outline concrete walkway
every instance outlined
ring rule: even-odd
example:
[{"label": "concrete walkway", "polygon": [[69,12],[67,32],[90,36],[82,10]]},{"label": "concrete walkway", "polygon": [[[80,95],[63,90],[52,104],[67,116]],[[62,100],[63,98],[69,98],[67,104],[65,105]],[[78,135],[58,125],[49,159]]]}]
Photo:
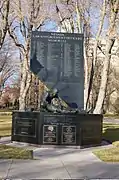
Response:
[{"label": "concrete walkway", "polygon": [[10,136],[8,137],[4,137],[0,138],[0,144],[6,144],[10,142],[11,141],[11,137]]},{"label": "concrete walkway", "polygon": [[104,124],[105,123],[118,124],[119,124],[119,119],[117,119],[105,117],[103,120]]},{"label": "concrete walkway", "polygon": [[[17,146],[25,146],[29,149],[33,149],[35,158],[35,160],[0,160],[0,178],[4,179],[8,178],[13,179],[25,179],[23,180],[32,179],[76,179],[83,178],[81,179],[88,178],[86,179],[96,178],[94,179],[105,178],[110,179],[110,178],[114,179],[119,178],[119,163],[113,163],[115,164],[101,162],[92,152],[93,148],[84,149],[68,148],[52,148],[54,147],[46,148],[38,148],[34,146],[21,145],[21,143],[18,143]],[[1,139],[0,142],[5,144],[10,143],[10,137],[6,137]],[[115,123],[115,124],[119,123],[119,120],[104,119],[104,122]],[[110,146],[106,146],[107,148],[112,145],[108,145]]]},{"label": "concrete walkway", "polygon": [[0,176],[1,178],[22,179],[68,179],[88,178],[86,179],[94,178],[98,179],[99,178],[119,178],[119,163],[114,164],[101,162],[100,160],[95,157],[96,156],[92,154],[92,148],[87,149],[83,150],[74,148],[36,148],[35,150],[34,148],[34,153],[36,160],[13,160],[13,162],[10,160],[0,160]]}]

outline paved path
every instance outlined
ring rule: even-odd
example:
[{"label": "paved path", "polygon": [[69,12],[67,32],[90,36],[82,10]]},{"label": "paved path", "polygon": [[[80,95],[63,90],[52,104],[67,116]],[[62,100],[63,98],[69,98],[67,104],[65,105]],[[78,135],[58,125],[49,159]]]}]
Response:
[{"label": "paved path", "polygon": [[[5,178],[6,178],[7,172],[8,174],[7,179],[8,178],[15,179],[46,179],[68,179],[89,178],[119,178],[119,164],[109,164],[102,162],[98,159],[91,153],[92,149],[87,149],[83,150],[72,148],[38,148],[34,150],[34,154],[36,158],[36,160],[14,160],[11,165],[11,160],[0,160],[0,177]],[[9,169],[9,173],[8,173],[8,169]]]},{"label": "paved path", "polygon": [[115,124],[119,124],[119,119],[109,118],[105,118],[104,117],[103,122]]},{"label": "paved path", "polygon": [[[22,179],[74,179],[85,178],[89,179],[94,178],[98,179],[99,178],[106,178],[110,179],[110,178],[114,179],[119,178],[119,163],[114,164],[101,162],[98,158],[97,159],[93,153],[92,155],[92,150],[93,148],[84,149],[84,150],[73,148],[46,148],[28,147],[34,150],[35,160],[13,160],[13,162],[10,160],[0,160],[0,178]],[[118,123],[119,125],[119,120],[113,120],[106,118],[108,119],[104,119],[104,122],[114,123]],[[0,140],[1,143],[5,143],[10,141],[9,137]],[[18,145],[21,146],[21,144]]]},{"label": "paved path", "polygon": [[0,144],[6,144],[10,142],[11,141],[11,137],[3,137],[1,138],[0,139]]}]

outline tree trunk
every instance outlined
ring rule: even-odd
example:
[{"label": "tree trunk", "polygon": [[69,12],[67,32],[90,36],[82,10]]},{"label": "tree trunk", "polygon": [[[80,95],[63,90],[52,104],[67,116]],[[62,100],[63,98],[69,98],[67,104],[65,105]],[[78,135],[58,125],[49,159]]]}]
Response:
[{"label": "tree trunk", "polygon": [[86,110],[86,105],[88,94],[88,65],[87,58],[85,44],[84,46],[84,63],[85,73],[85,77],[84,81],[85,79],[84,86],[85,84],[84,97],[84,110]]},{"label": "tree trunk", "polygon": [[76,24],[77,22],[77,29],[78,33],[82,33],[82,27],[81,14],[79,10],[79,7],[78,0],[77,0],[75,4],[76,11],[77,19]]},{"label": "tree trunk", "polygon": [[103,66],[101,81],[98,97],[97,101],[96,106],[93,113],[95,114],[99,114],[101,113],[104,100],[106,91],[106,87],[107,83],[108,75],[109,68],[111,56],[111,50],[114,44],[115,40],[114,35],[115,37],[115,30],[116,20],[119,9],[118,10],[119,4],[119,0],[116,0],[113,5],[112,1],[111,3],[110,1],[111,5],[110,20],[109,29],[107,33],[106,47],[105,54],[105,58]]},{"label": "tree trunk", "polygon": [[106,0],[103,0],[103,6],[101,12],[101,16],[98,30],[97,32],[95,41],[93,51],[93,59],[91,69],[89,80],[89,84],[88,82],[86,92],[87,93],[85,99],[85,109],[87,109],[88,104],[90,96],[91,90],[92,90],[93,80],[95,69],[96,62],[97,58],[97,52],[99,39],[101,34],[104,22],[104,20],[106,13]]},{"label": "tree trunk", "polygon": [[38,110],[40,110],[40,107],[42,99],[43,94],[45,90],[45,86],[39,79],[39,90],[38,103]]},{"label": "tree trunk", "polygon": [[10,0],[6,0],[5,2],[0,1],[2,2],[2,6],[0,8],[0,16],[1,20],[0,35],[0,49],[1,49],[5,39],[7,33],[8,25],[8,19],[10,7]]},{"label": "tree trunk", "polygon": [[102,112],[102,107],[105,96],[106,90],[107,81],[109,68],[111,56],[110,52],[112,47],[114,43],[114,40],[112,39],[107,39],[106,51],[105,58],[103,66],[102,76],[101,81],[100,88],[97,101],[96,106],[94,112],[94,114],[98,114],[102,113],[101,110]]},{"label": "tree trunk", "polygon": [[20,71],[22,71],[21,74],[21,79],[20,90],[19,105],[19,110],[25,110],[26,108],[26,96],[28,92],[30,86],[31,80],[31,74],[28,68],[28,63],[27,65],[28,60],[26,56],[26,54],[24,57],[22,70]]}]

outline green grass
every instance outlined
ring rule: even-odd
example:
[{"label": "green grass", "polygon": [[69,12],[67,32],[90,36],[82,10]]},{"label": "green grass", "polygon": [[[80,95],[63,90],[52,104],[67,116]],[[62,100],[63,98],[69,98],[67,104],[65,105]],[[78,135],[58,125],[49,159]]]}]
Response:
[{"label": "green grass", "polygon": [[114,148],[105,149],[97,150],[96,150],[92,152],[101,160],[105,162],[119,162],[119,147],[112,147]]},{"label": "green grass", "polygon": [[[33,153],[32,151],[21,148],[13,147],[5,145],[0,145],[0,159],[33,159]],[[11,134],[12,118],[12,116],[10,115],[0,115],[0,136],[2,137],[6,136],[10,136]]]},{"label": "green grass", "polygon": [[114,118],[119,119],[119,114],[104,114],[104,117]]},{"label": "green grass", "polygon": [[2,108],[4,109],[0,109],[0,112],[12,112],[12,110],[8,108]]},{"label": "green grass", "polygon": [[0,145],[0,159],[33,159],[33,151],[31,150],[27,150],[22,148],[14,147],[6,145]]},{"label": "green grass", "polygon": [[9,136],[11,135],[11,131],[12,121],[12,116],[10,115],[0,115],[0,137]]},{"label": "green grass", "polygon": [[119,148],[119,141],[116,141],[112,143],[113,145],[114,146]]},{"label": "green grass", "polygon": [[104,123],[103,126],[103,138],[110,141],[111,142],[119,141],[119,124],[112,124]]},{"label": "green grass", "polygon": [[103,126],[103,138],[110,141],[115,146],[112,148],[106,149],[102,149],[93,151],[94,154],[100,159],[105,162],[119,162],[119,124],[112,124],[104,123]]}]

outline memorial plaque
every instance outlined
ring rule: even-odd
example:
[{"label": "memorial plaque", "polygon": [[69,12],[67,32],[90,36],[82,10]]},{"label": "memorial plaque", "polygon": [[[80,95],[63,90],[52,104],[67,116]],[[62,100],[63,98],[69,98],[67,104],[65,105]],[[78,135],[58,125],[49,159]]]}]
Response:
[{"label": "memorial plaque", "polygon": [[55,125],[44,125],[43,128],[43,143],[46,144],[57,144],[57,137],[58,139],[57,135],[58,137],[57,130],[57,126]]},{"label": "memorial plaque", "polygon": [[14,134],[14,135],[25,136],[32,137],[36,137],[36,120],[34,119],[21,118],[19,119],[15,119]]},{"label": "memorial plaque", "polygon": [[62,114],[51,114],[45,113],[43,120],[44,118],[44,124],[48,124],[61,125],[72,125],[73,124],[74,126],[76,119],[76,115]]},{"label": "memorial plaque", "polygon": [[64,115],[60,115],[54,114],[55,115],[51,114],[53,115],[49,114],[48,115],[44,115],[44,122],[45,124],[58,125],[65,123],[65,116]]},{"label": "memorial plaque", "polygon": [[42,32],[34,31],[33,33],[32,31],[31,42],[31,54],[30,67],[32,72],[36,74],[39,78],[39,79],[45,83],[48,88],[54,88],[58,89],[59,93],[59,96],[71,107],[78,107],[79,109],[83,109],[84,107],[84,69],[83,48],[83,34],[69,33],[47,32]]},{"label": "memorial plaque", "polygon": [[76,144],[76,126],[62,126],[62,144]]}]

